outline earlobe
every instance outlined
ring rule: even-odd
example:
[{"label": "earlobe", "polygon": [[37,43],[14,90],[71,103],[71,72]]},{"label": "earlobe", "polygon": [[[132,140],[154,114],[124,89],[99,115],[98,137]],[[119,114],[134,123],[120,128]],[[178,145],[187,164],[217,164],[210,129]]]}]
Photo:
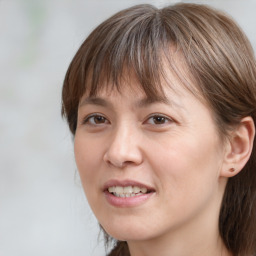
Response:
[{"label": "earlobe", "polygon": [[238,174],[241,170],[239,169],[237,169],[233,167],[229,168],[224,168],[221,173],[222,178],[223,177],[228,177],[226,178],[232,177]]},{"label": "earlobe", "polygon": [[231,132],[231,135],[226,148],[225,156],[221,172],[221,176],[226,177],[232,177],[239,173],[243,168],[249,159],[252,151],[255,134],[255,126],[252,117],[246,117],[241,120],[239,125]]}]

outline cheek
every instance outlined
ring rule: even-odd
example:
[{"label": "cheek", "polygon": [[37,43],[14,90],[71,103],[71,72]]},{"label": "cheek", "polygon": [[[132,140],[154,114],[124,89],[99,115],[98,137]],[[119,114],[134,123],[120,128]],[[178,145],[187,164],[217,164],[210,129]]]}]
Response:
[{"label": "cheek", "polygon": [[74,150],[76,163],[79,173],[84,192],[86,196],[88,202],[91,207],[92,211],[96,213],[102,211],[101,200],[101,193],[99,184],[102,177],[103,176],[101,172],[102,156],[103,149],[100,145],[91,141],[90,138],[85,138],[81,136],[76,135],[74,143]]},{"label": "cheek", "polygon": [[163,193],[165,192],[169,193],[169,196],[182,201],[187,198],[200,196],[203,191],[206,193],[211,192],[217,187],[218,179],[218,169],[220,169],[221,163],[221,156],[218,151],[218,148],[214,140],[209,139],[202,141],[200,138],[180,136],[180,138],[171,140],[172,141],[166,140],[164,144],[158,147],[153,145],[155,155],[148,158],[152,159],[149,165],[154,166],[155,174],[160,182],[159,186]]},{"label": "cheek", "polygon": [[76,163],[80,176],[83,185],[86,193],[87,187],[89,187],[93,185],[91,184],[95,184],[95,180],[97,180],[98,173],[101,156],[101,151],[100,147],[96,144],[90,142],[90,139],[86,138],[82,138],[79,134],[75,136],[74,146],[74,150]]}]

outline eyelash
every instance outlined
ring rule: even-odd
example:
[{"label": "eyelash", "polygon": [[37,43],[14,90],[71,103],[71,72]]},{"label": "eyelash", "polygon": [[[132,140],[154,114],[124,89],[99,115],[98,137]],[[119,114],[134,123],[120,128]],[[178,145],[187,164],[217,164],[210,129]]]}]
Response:
[{"label": "eyelash", "polygon": [[[92,114],[88,116],[83,119],[82,124],[84,125],[88,124],[94,126],[98,126],[110,123],[107,118],[106,118],[101,114],[99,114],[95,113],[97,114]],[[158,125],[156,126],[164,125],[167,123],[171,122],[171,123],[175,121],[173,119],[161,114],[156,113],[151,115],[146,119],[146,123],[152,125]],[[98,125],[95,121],[96,118],[99,118],[98,122],[100,119],[104,121],[103,123],[98,123]],[[156,119],[158,119],[157,121],[161,122],[159,124],[155,123]],[[93,123],[90,122],[91,119],[93,119]],[[151,118],[152,122],[149,121]]]},{"label": "eyelash", "polygon": [[[102,124],[106,124],[104,123],[99,124],[95,123],[95,118],[101,118],[101,119],[106,121],[107,120],[103,115],[99,114],[92,114],[88,116],[83,119],[82,124],[87,124],[97,126]],[[94,123],[90,123],[90,119],[94,119]]]},{"label": "eyelash", "polygon": [[150,124],[155,125],[163,125],[170,122],[174,122],[172,121],[174,120],[164,115],[160,114],[156,114],[158,113],[151,115],[146,119],[149,124],[149,120],[152,119],[154,120],[159,119],[156,121],[165,121],[162,123],[157,123],[159,124],[154,123],[150,123]]}]

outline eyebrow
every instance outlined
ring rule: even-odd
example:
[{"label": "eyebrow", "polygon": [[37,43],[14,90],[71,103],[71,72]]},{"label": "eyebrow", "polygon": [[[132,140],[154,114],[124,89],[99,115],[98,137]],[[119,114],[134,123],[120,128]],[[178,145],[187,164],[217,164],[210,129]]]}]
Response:
[{"label": "eyebrow", "polygon": [[[141,108],[146,107],[150,105],[158,103],[162,103],[167,105],[174,106],[182,107],[181,105],[176,102],[168,100],[166,97],[159,97],[155,99],[151,99],[147,97],[142,99],[141,99],[136,102],[135,103],[135,107]],[[95,105],[105,107],[114,108],[113,104],[109,101],[106,99],[99,97],[87,97],[80,102],[79,107],[81,107],[85,105]]]},{"label": "eyebrow", "polygon": [[164,97],[160,97],[153,99],[149,98],[145,97],[147,98],[144,98],[140,100],[135,103],[136,107],[140,107],[141,108],[146,107],[152,104],[157,103],[162,103],[168,105],[173,105],[173,103],[168,100],[168,99]]},{"label": "eyebrow", "polygon": [[79,107],[86,105],[96,105],[106,107],[111,107],[112,105],[112,104],[103,98],[97,97],[88,97],[86,98],[80,102]]}]

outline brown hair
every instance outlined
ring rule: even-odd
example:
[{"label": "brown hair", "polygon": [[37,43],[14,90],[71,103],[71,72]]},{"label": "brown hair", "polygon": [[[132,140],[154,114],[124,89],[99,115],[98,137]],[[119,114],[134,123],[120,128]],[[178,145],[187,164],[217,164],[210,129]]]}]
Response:
[{"label": "brown hair", "polygon": [[[163,68],[163,56],[168,60],[169,67],[176,72],[182,81],[186,83],[172,56],[175,51],[181,52],[185,64],[196,83],[197,90],[213,111],[217,126],[221,135],[226,135],[229,129],[240,122],[243,117],[251,116],[256,124],[256,66],[252,48],[247,38],[238,26],[226,15],[205,5],[189,4],[182,3],[160,9],[154,7],[150,5],[138,5],[122,11],[116,14],[97,27],[84,42],[71,62],[65,77],[62,94],[62,113],[67,119],[72,135],[76,133],[77,113],[79,101],[85,92],[94,95],[103,87],[101,81],[106,81],[107,86],[112,86],[119,89],[125,72],[130,71],[134,73],[142,88],[149,98],[154,98],[162,94],[161,81],[165,76]],[[219,228],[221,236],[227,248],[236,256],[246,256],[256,254],[256,163],[255,140],[252,154],[248,162],[242,171],[228,181],[223,199],[219,220]],[[128,247],[126,242],[117,241],[114,250],[108,255],[129,255]]]}]

